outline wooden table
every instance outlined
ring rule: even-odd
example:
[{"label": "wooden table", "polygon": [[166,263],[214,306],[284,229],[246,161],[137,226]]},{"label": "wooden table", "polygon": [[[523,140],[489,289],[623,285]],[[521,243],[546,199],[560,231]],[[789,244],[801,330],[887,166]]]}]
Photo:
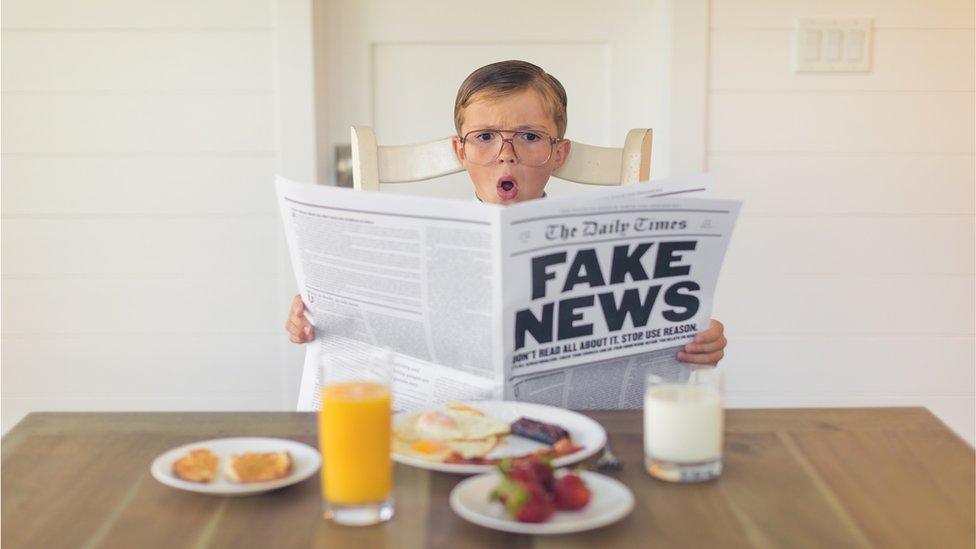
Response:
[{"label": "wooden table", "polygon": [[396,472],[396,517],[388,524],[363,528],[339,527],[320,519],[318,477],[279,491],[254,497],[224,498],[181,492],[154,481],[147,470],[152,459],[167,448],[205,438],[245,435],[284,437],[316,445],[314,415],[297,413],[33,413],[23,420],[2,441],[2,547],[357,547],[582,547],[974,547],[974,452],[924,408],[875,408],[871,409],[810,409],[730,410],[727,414],[724,475],[716,481],[698,485],[673,485],[651,479],[642,469],[642,425],[640,411],[593,412],[589,414],[607,428],[612,446],[625,465],[616,476],[636,492],[636,511],[619,523],[588,533],[554,537],[531,537],[496,532],[467,523],[450,511],[447,495],[460,478],[398,465]]}]

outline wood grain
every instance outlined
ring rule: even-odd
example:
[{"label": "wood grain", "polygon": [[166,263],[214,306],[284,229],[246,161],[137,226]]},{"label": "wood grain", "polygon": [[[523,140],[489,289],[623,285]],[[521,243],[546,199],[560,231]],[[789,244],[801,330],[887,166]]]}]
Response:
[{"label": "wood grain", "polygon": [[313,415],[295,413],[32,413],[2,439],[2,544],[6,547],[455,547],[558,548],[569,547],[858,547],[891,546],[972,547],[974,543],[974,452],[924,408],[875,408],[871,409],[798,409],[728,410],[723,475],[717,481],[696,485],[677,485],[653,480],[642,469],[642,424],[640,411],[592,412],[588,413],[607,428],[615,452],[624,464],[623,470],[611,474],[635,490],[636,511],[617,524],[582,534],[548,537],[521,536],[488,530],[463,521],[450,510],[447,496],[461,478],[402,466],[396,466],[396,517],[387,524],[366,528],[340,527],[322,520],[317,477],[285,489],[255,497],[215,498],[173,490],[150,478],[149,462],[165,449],[205,437],[258,435],[288,438],[314,445],[317,440]]}]

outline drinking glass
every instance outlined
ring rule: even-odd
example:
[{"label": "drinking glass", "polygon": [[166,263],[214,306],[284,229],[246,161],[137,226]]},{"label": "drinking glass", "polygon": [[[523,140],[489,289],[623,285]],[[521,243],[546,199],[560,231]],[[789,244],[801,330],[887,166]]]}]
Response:
[{"label": "drinking glass", "polygon": [[718,477],[722,470],[722,446],[724,423],[724,416],[721,373],[714,368],[695,369],[686,382],[673,382],[648,373],[646,380],[644,408],[645,465],[649,474],[658,479],[678,483],[707,481]]},{"label": "drinking glass", "polygon": [[323,462],[321,474],[324,518],[346,525],[368,525],[390,520],[394,512],[392,492],[393,470],[391,459],[391,384],[393,377],[392,353],[384,351],[370,355],[334,353],[323,358],[320,365],[321,403],[318,419],[319,444]]}]

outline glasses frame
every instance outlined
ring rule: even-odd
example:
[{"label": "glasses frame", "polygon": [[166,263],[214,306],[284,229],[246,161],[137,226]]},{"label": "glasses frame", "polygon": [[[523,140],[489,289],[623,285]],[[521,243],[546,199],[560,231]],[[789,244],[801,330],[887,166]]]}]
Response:
[{"label": "glasses frame", "polygon": [[[522,130],[504,130],[493,128],[484,128],[469,131],[462,136],[458,136],[460,141],[462,152],[465,152],[465,159],[477,165],[486,166],[492,165],[499,157],[506,143],[510,145],[514,155],[519,162],[531,167],[540,167],[546,165],[552,157],[555,144],[565,140],[565,138],[554,138],[544,131]],[[549,139],[550,149],[545,161],[539,164],[529,164],[524,162],[518,155],[514,142],[516,135],[525,133],[531,133],[543,136]],[[493,158],[485,163],[475,162],[469,158],[464,150],[464,146],[468,138],[473,134],[490,132],[497,133],[501,136],[502,142],[498,150]],[[505,138],[504,133],[511,133],[513,137]]]}]

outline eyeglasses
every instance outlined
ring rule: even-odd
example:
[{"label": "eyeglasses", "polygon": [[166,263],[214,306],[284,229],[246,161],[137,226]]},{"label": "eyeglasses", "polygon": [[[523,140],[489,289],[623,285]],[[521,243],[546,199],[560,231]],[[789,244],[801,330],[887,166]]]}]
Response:
[{"label": "eyeglasses", "polygon": [[[472,163],[485,166],[493,164],[500,155],[505,143],[509,143],[520,163],[530,167],[539,167],[545,165],[551,157],[554,145],[563,139],[553,138],[544,132],[532,131],[518,131],[487,129],[481,129],[466,133],[460,141],[466,159]],[[505,138],[502,133],[512,133],[512,138]]]}]

